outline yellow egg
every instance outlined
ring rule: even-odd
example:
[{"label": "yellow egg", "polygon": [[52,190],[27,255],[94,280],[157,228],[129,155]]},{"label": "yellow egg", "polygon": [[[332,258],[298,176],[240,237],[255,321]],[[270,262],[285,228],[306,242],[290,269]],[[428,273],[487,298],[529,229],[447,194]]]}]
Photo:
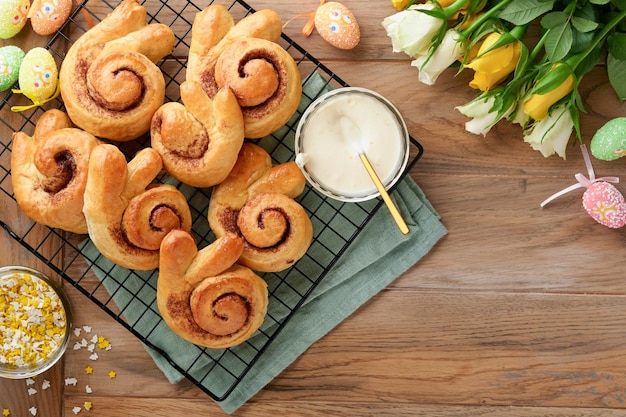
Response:
[{"label": "yellow egg", "polygon": [[21,64],[19,75],[19,80],[20,92],[30,99],[33,103],[37,105],[54,96],[57,91],[58,79],[58,69],[53,57],[48,50],[40,47],[36,47],[27,52]]},{"label": "yellow egg", "polygon": [[72,9],[72,0],[35,0],[32,5],[29,15],[31,19],[31,24],[35,32],[41,35],[49,35],[55,33],[67,21]]},{"label": "yellow egg", "polygon": [[0,0],[0,38],[5,39],[11,38],[18,34],[25,25],[27,20],[27,16],[30,5],[30,0]]},{"label": "yellow egg", "polygon": [[357,46],[360,40],[360,28],[352,12],[345,6],[338,2],[328,2],[323,4],[317,9],[314,20],[316,29],[322,38],[330,44],[340,49],[351,49]]}]

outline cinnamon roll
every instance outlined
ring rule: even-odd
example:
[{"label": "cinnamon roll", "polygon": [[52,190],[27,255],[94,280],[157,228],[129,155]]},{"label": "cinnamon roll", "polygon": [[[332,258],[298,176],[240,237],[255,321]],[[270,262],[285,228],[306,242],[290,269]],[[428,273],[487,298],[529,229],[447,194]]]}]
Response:
[{"label": "cinnamon roll", "polygon": [[301,77],[296,63],[286,50],[276,43],[264,39],[250,38],[244,38],[234,43],[219,56],[215,69],[215,81],[220,88],[228,87],[233,90],[242,109],[245,126],[245,136],[249,138],[261,138],[273,132],[285,124],[297,110],[302,94]]},{"label": "cinnamon roll", "polygon": [[154,23],[148,25],[146,9],[135,0],[125,0],[99,23],[84,34],[70,47],[62,64],[59,77],[61,94],[69,116],[77,126],[96,136],[116,141],[128,141],[136,138],[149,130],[152,116],[165,100],[165,83],[162,71],[154,64],[172,51],[175,40],[172,30],[166,25]]},{"label": "cinnamon roll", "polygon": [[18,204],[27,216],[41,224],[79,234],[86,234],[88,230],[83,211],[83,196],[87,180],[89,159],[92,151],[102,143],[92,135],[74,127],[66,114],[58,110],[48,110],[38,120],[32,138],[23,132],[17,132],[13,137],[11,157],[11,176],[14,195]]},{"label": "cinnamon roll", "polygon": [[115,145],[105,144],[93,151],[89,166],[89,176],[84,195],[84,212],[88,227],[89,236],[96,247],[106,258],[123,267],[131,269],[148,270],[158,267],[161,241],[170,230],[177,229],[190,231],[192,223],[191,213],[185,197],[176,187],[166,184],[154,184],[153,181],[162,168],[162,161],[157,152],[150,147],[140,150],[131,161],[127,163],[125,157]]},{"label": "cinnamon roll", "polygon": [[312,241],[313,229],[311,221],[303,207],[293,199],[304,191],[305,179],[295,162],[273,165],[269,154],[260,147],[251,143],[244,143],[239,154],[238,160],[227,178],[213,189],[208,212],[209,225],[217,237],[230,233],[236,233],[244,238],[244,250],[238,262],[259,272],[275,272],[283,270],[291,266],[305,254]]},{"label": "cinnamon roll", "polygon": [[209,96],[213,97],[219,88],[215,82],[214,75],[215,65],[222,52],[239,39],[243,37],[252,37],[265,39],[275,42],[279,41],[282,31],[282,22],[280,17],[275,11],[268,9],[258,11],[243,18],[235,25],[233,18],[227,8],[219,4],[213,4],[196,14],[192,27],[192,35],[186,73],[187,80],[200,83]]},{"label": "cinnamon roll", "polygon": [[248,339],[263,323],[267,310],[268,298],[267,283],[250,269],[235,263],[242,251],[242,239],[234,234],[227,234],[199,251],[192,236],[184,231],[176,230],[169,233],[162,242],[157,289],[157,306],[164,320],[174,333],[192,343],[211,348],[225,348],[237,345]]},{"label": "cinnamon roll", "polygon": [[187,80],[197,81],[211,98],[222,88],[227,86],[233,89],[244,114],[245,136],[251,139],[261,138],[271,133],[286,123],[297,109],[302,95],[301,77],[296,64],[292,57],[277,43],[282,32],[282,21],[274,10],[262,10],[245,17],[236,24],[226,8],[219,5],[212,5],[196,15],[192,29],[192,37],[187,72]]},{"label": "cinnamon roll", "polygon": [[244,130],[243,117],[235,96],[229,88],[221,89],[211,101],[198,83],[186,80],[180,87],[183,104],[174,102],[164,104],[154,115],[151,128],[151,145],[162,157],[165,170],[171,175],[180,181],[194,187],[209,187],[219,183],[228,175],[236,160],[244,139]]}]

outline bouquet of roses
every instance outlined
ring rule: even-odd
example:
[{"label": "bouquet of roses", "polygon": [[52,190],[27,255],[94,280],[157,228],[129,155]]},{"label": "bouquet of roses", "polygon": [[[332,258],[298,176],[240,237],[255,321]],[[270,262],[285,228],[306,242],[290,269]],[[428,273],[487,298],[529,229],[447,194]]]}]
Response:
[{"label": "bouquet of roses", "polygon": [[[418,68],[420,82],[433,85],[443,71],[458,64],[459,71],[469,69],[475,71],[470,86],[480,93],[469,103],[456,107],[459,112],[473,119],[465,125],[469,132],[485,135],[501,118],[519,124],[523,130],[524,140],[546,157],[556,153],[565,159],[565,149],[574,131],[581,142],[579,112],[585,110],[577,88],[584,76],[602,60],[606,60],[606,67],[611,85],[620,100],[626,100],[626,0],[433,0],[417,4],[413,1],[391,0],[398,12],[384,19],[382,24],[391,40],[394,52],[403,52],[413,59],[411,65]],[[526,38],[528,26],[537,21],[540,31],[539,38],[531,48]]]}]

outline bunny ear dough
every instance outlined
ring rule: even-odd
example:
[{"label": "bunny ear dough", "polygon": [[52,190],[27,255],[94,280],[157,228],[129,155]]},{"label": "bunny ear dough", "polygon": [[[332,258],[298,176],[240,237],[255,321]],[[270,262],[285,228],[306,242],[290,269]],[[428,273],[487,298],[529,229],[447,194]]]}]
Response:
[{"label": "bunny ear dough", "polygon": [[609,161],[617,159],[626,155],[626,117],[619,117],[609,121],[598,130],[593,137],[590,144],[590,148],[592,155],[598,159]]},{"label": "bunny ear dough", "polygon": [[173,332],[189,342],[211,348],[226,348],[242,343],[252,335],[263,323],[267,310],[268,296],[267,285],[264,280],[255,274],[248,268],[235,263],[243,251],[243,240],[235,234],[229,233],[217,239],[207,247],[197,251],[196,243],[190,234],[180,230],[170,231],[161,244],[161,256],[157,286],[157,301],[159,310],[164,320]]}]

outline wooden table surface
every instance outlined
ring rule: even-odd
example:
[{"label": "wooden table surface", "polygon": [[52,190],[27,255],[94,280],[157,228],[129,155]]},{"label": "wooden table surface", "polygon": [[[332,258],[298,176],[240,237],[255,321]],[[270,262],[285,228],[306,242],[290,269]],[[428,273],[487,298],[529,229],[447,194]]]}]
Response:
[{"label": "wooden table surface", "polygon": [[[309,349],[273,381],[234,414],[240,416],[410,416],[609,416],[626,415],[626,230],[611,230],[595,223],[581,208],[582,189],[570,193],[543,209],[538,205],[549,195],[575,182],[574,174],[586,171],[578,146],[572,142],[565,161],[555,156],[546,159],[523,142],[520,128],[502,121],[484,138],[464,131],[465,118],[453,108],[471,100],[476,93],[468,87],[470,70],[455,76],[455,70],[445,72],[434,87],[418,83],[416,70],[404,54],[394,54],[380,21],[395,11],[388,0],[344,0],[360,22],[362,39],[356,50],[340,51],[323,42],[317,33],[306,39],[299,32],[305,20],[293,20],[284,31],[350,85],[372,88],[390,99],[405,117],[410,133],[425,147],[425,153],[411,173],[440,214],[449,232],[427,256]],[[74,414],[73,409],[91,400],[92,411],[81,410],[81,415],[120,416],[226,415],[209,397],[188,381],[170,385],[136,338],[75,289],[66,284],[75,312],[74,326],[91,326],[93,334],[105,336],[113,347],[91,363],[85,350],[69,349],[63,361],[35,381],[36,394],[29,395],[26,381],[0,380],[0,410],[9,409],[13,417],[29,416],[29,407],[38,407],[38,416],[51,417]],[[588,112],[582,115],[582,133],[587,143],[596,130],[612,117],[626,116],[626,105],[619,102],[608,83],[604,68],[595,68],[579,87]],[[5,232],[0,230],[0,265],[19,264],[49,270]],[[315,10],[318,1],[249,0],[254,9],[275,8],[285,21],[297,14]],[[7,195],[0,193],[0,215],[4,221],[29,222]],[[612,162],[593,161],[597,176],[626,176],[626,159]],[[45,44],[47,38],[33,35],[28,27],[17,37],[2,43],[29,47]],[[53,254],[56,245],[48,240],[44,249]],[[77,377],[77,385],[65,385],[64,378]],[[6,143],[11,139],[4,126],[0,139]],[[175,9],[183,0],[169,0],[168,5]],[[40,387],[44,378],[52,382],[48,390]],[[5,106],[0,118],[14,117]],[[118,374],[113,380],[107,374],[112,370]],[[91,364],[93,375],[84,371]]]}]

